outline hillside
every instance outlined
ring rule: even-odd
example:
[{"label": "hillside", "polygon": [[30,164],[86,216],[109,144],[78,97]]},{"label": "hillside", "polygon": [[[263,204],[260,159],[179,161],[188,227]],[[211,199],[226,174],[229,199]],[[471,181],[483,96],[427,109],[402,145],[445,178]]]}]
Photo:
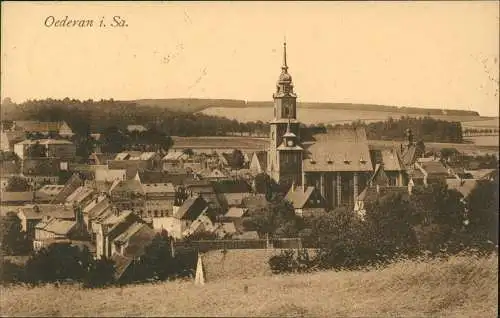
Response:
[{"label": "hillside", "polygon": [[[197,112],[212,107],[243,108],[255,107],[260,108],[269,108],[273,106],[272,101],[251,101],[224,99],[185,99],[180,98],[176,99],[150,99],[132,100],[129,102],[134,102],[141,106],[152,106],[166,108],[173,110],[182,110],[188,112]],[[399,113],[403,115],[409,114],[432,115],[440,116],[444,115],[457,116],[479,116],[479,113],[474,111],[454,110],[446,110],[425,108],[409,107],[403,107],[369,104],[333,103],[313,102],[298,102],[298,108],[317,109],[341,109],[355,111],[379,111],[384,112]]]},{"label": "hillside", "polygon": [[[283,276],[256,276],[252,279],[228,278],[200,286],[184,281],[129,286],[122,288],[111,288],[100,290],[83,290],[75,286],[49,286],[30,288],[20,286],[3,288],[0,304],[4,316],[198,316],[272,316],[276,317],[293,316],[330,317],[345,316],[383,317],[392,316],[475,317],[496,317],[498,296],[497,284],[498,276],[498,260],[496,255],[485,258],[456,256],[449,259],[422,262],[408,261],[396,263],[384,269],[368,271],[321,272],[310,274]],[[246,285],[249,293],[243,292]]]}]

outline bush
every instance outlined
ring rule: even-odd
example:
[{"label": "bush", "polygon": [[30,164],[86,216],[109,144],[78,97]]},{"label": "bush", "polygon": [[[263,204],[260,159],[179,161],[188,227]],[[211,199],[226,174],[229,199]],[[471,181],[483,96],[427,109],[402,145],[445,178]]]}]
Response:
[{"label": "bush", "polygon": [[268,262],[273,273],[277,274],[280,273],[293,273],[297,272],[300,273],[309,272],[316,267],[318,261],[316,257],[311,258],[307,249],[297,250],[297,255],[293,249],[289,249],[287,250],[282,250],[279,255],[275,255],[270,258]]},{"label": "bush", "polygon": [[297,267],[295,257],[295,252],[292,250],[282,250],[279,255],[275,255],[270,258],[268,262],[273,273],[289,273],[294,272]]},{"label": "bush", "polygon": [[23,282],[24,278],[24,269],[23,267],[3,258],[2,257],[0,265],[0,283],[4,284],[8,284],[17,283]]},{"label": "bush", "polygon": [[87,288],[95,288],[104,287],[110,285],[114,283],[114,276],[115,270],[113,261],[108,259],[99,259],[91,263],[89,268],[83,280],[83,286]]}]

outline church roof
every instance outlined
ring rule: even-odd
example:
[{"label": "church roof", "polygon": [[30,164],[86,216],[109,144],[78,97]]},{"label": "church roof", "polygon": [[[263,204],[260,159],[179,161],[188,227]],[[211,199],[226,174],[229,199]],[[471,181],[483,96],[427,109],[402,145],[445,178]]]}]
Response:
[{"label": "church roof", "polygon": [[305,157],[303,164],[303,168],[305,172],[324,171],[373,171],[365,129],[362,126],[357,128],[338,128],[331,131],[327,134],[320,134],[314,135],[315,142],[309,143],[306,148]]}]

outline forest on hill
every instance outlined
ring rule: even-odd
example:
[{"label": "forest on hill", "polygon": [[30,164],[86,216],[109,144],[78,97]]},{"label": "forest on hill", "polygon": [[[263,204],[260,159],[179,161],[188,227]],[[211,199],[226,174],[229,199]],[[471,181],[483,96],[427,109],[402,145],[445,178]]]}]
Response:
[{"label": "forest on hill", "polygon": [[[171,99],[142,99],[126,101],[116,101],[125,104],[135,105],[141,107],[156,107],[173,111],[178,111],[190,113],[198,112],[211,107],[225,107],[234,108],[257,107],[273,107],[273,101],[250,101],[230,99],[208,99],[186,98],[175,98]],[[371,111],[390,112],[403,115],[417,115],[440,116],[444,115],[457,116],[479,116],[479,112],[460,110],[447,110],[412,107],[404,107],[370,104],[335,103],[313,102],[298,102],[298,107],[302,108],[319,109],[344,109],[356,111]],[[2,104],[2,107],[7,106],[11,106]]]},{"label": "forest on hill", "polygon": [[[240,122],[221,117],[204,114],[198,112],[194,113],[172,110],[167,107],[139,105],[135,102],[116,101],[112,99],[96,101],[90,100],[83,101],[66,98],[61,100],[54,99],[30,100],[18,105],[13,104],[6,108],[2,107],[2,120],[66,121],[76,134],[84,136],[90,133],[101,133],[112,127],[123,129],[132,124],[141,124],[148,128],[153,128],[170,136],[222,136],[239,134],[247,136],[265,136],[269,130],[268,124],[262,121],[246,122]],[[343,125],[348,126],[364,125],[367,129],[368,139],[381,140],[401,140],[405,138],[404,130],[408,127],[412,129],[416,138],[429,142],[446,142],[459,143],[463,142],[461,123],[434,119],[427,116],[420,118],[413,118],[402,115],[400,119],[389,118],[388,120],[371,123],[355,122]],[[308,128],[331,128],[336,127],[331,125],[309,125]],[[188,104],[194,107],[200,105]]]}]

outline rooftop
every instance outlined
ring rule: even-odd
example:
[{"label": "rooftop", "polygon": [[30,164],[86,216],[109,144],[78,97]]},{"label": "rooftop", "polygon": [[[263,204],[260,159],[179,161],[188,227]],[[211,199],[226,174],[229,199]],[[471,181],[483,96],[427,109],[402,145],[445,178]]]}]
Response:
[{"label": "rooftop", "polygon": [[303,162],[303,169],[310,172],[317,171],[373,171],[365,130],[362,128],[356,128],[352,129],[346,128],[333,129],[329,134],[320,134],[314,135],[315,143],[304,144],[305,148],[305,158]]}]

